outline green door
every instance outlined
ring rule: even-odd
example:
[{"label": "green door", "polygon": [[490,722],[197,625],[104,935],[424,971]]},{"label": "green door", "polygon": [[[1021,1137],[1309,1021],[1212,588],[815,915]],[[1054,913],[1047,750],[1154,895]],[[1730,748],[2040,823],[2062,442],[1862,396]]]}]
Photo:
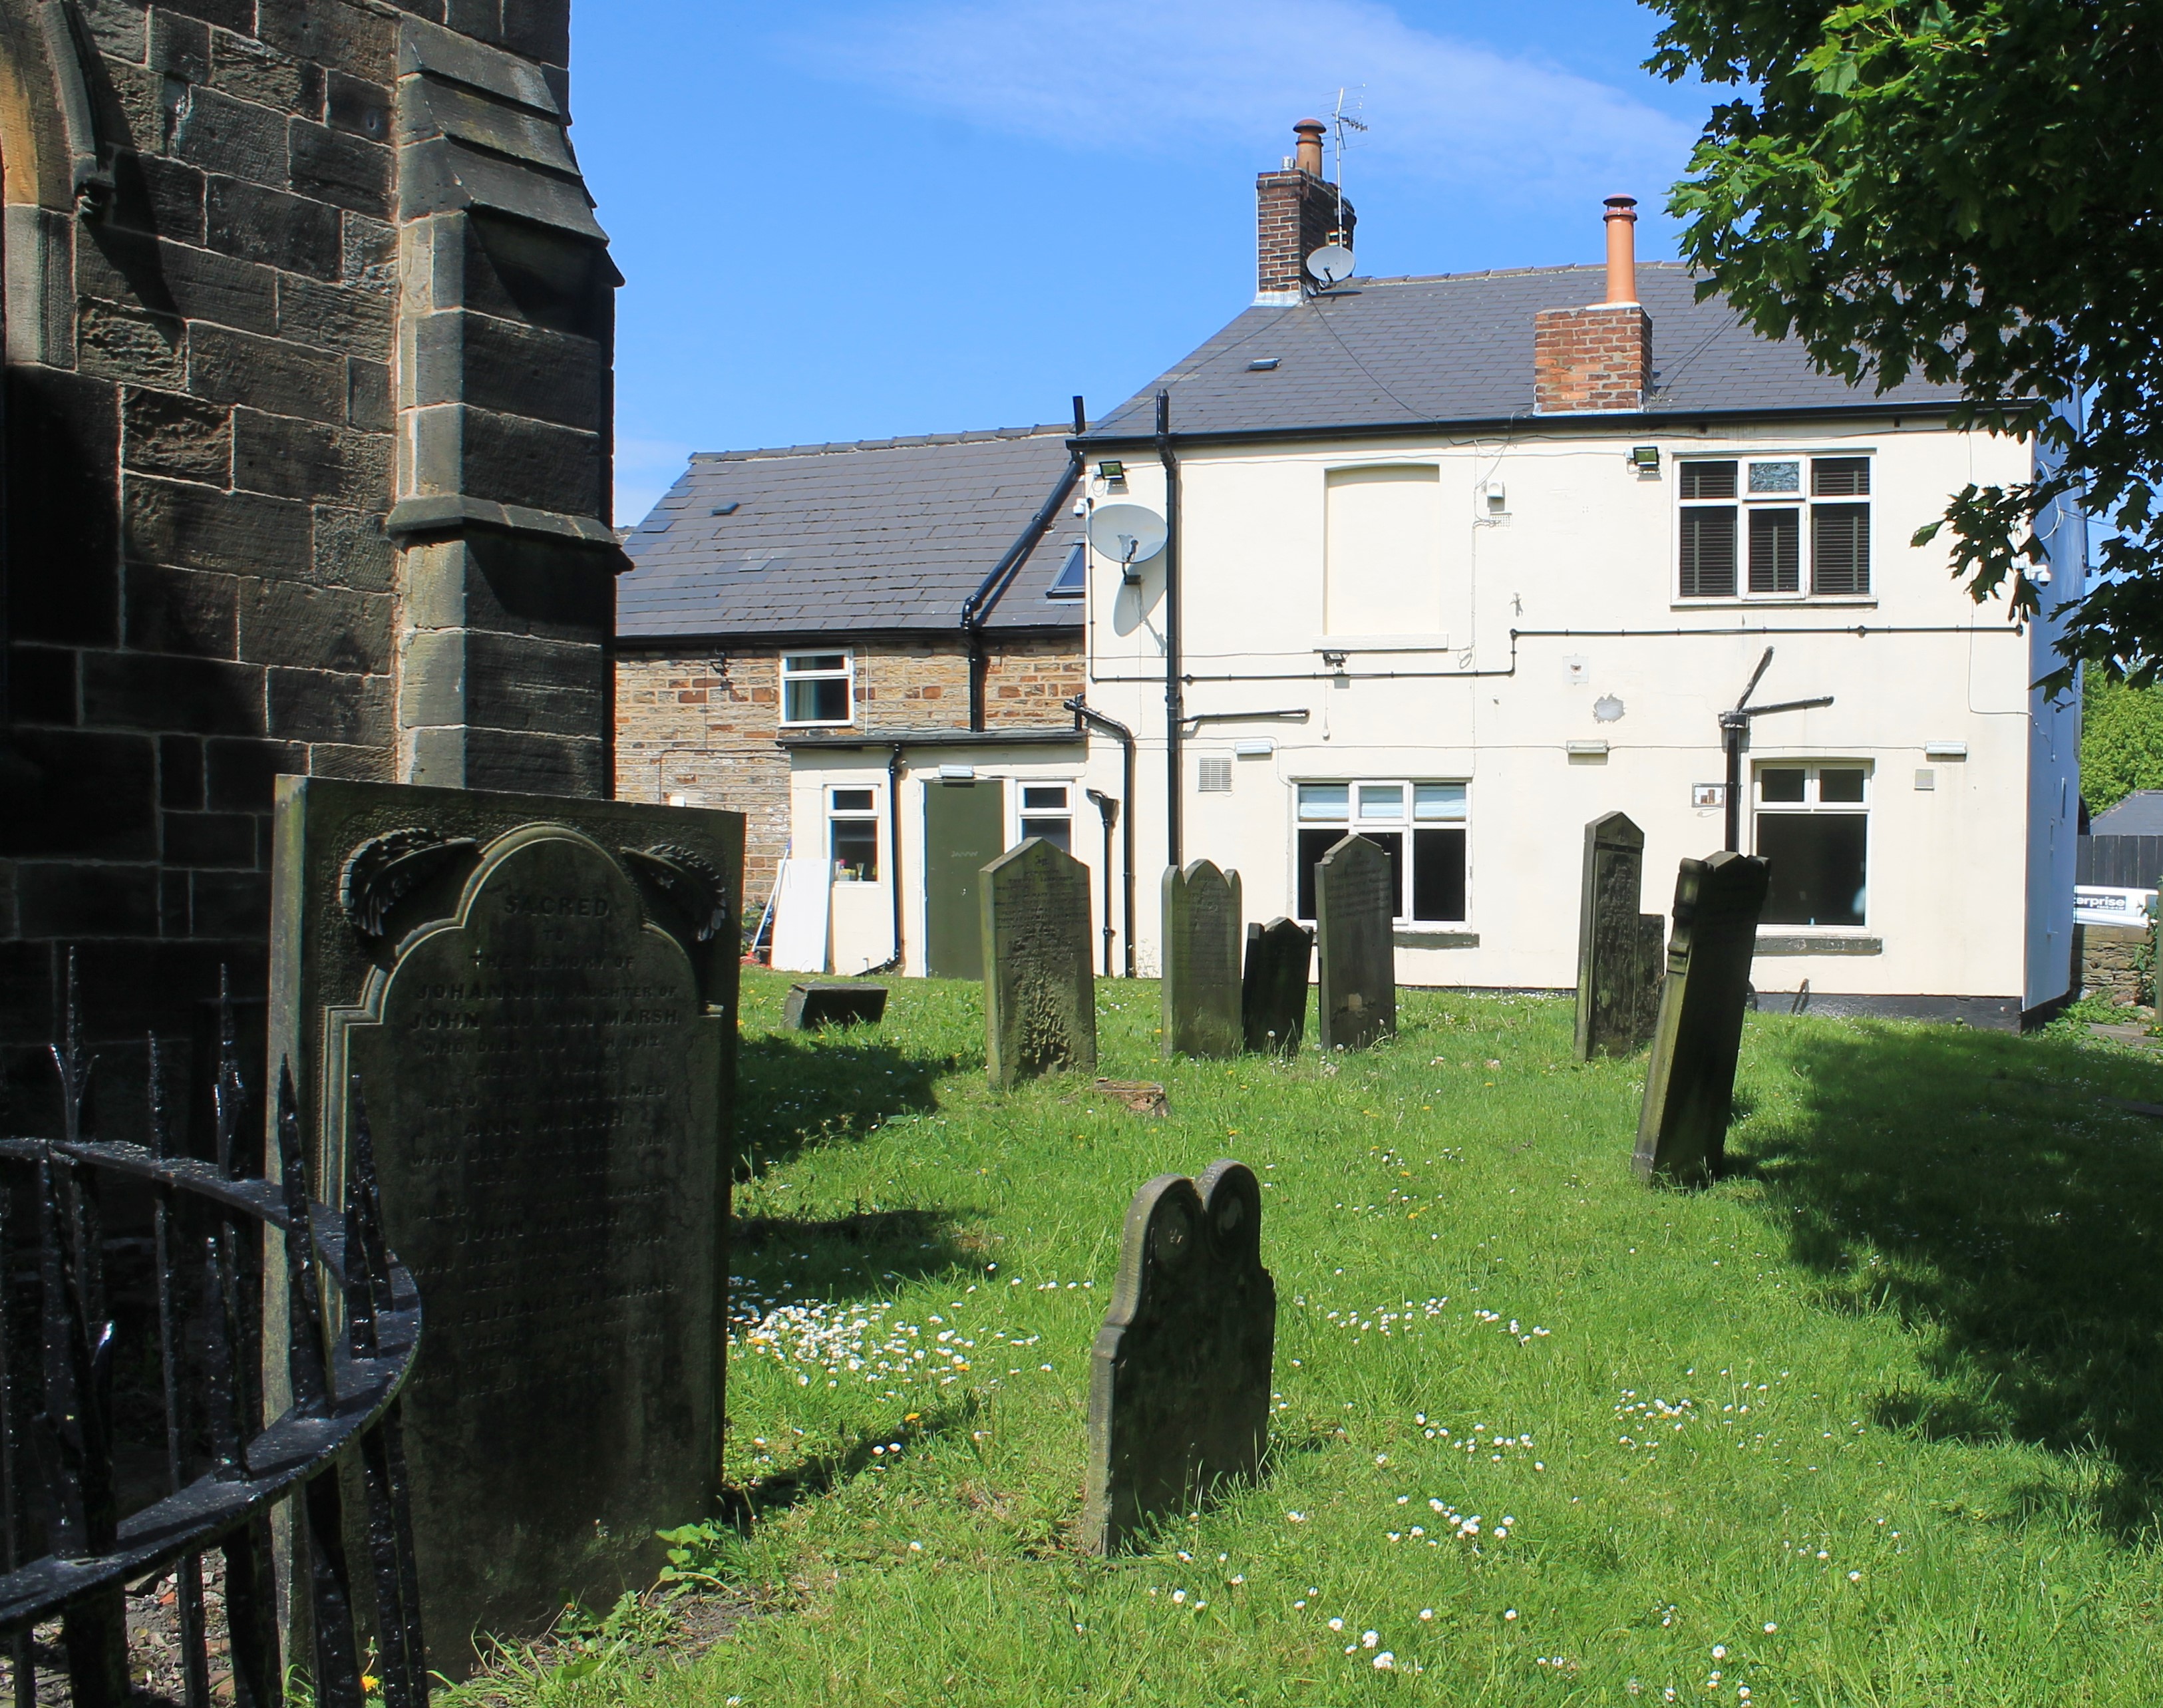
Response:
[{"label": "green door", "polygon": [[931,976],[981,978],[983,972],[979,894],[980,869],[1005,851],[1005,817],[1003,783],[993,778],[972,781],[935,780],[925,789],[926,967]]}]

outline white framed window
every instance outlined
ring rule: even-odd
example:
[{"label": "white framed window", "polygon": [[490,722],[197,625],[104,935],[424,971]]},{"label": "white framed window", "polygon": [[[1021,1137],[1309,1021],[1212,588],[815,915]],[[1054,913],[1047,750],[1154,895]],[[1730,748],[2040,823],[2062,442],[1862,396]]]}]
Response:
[{"label": "white framed window", "polygon": [[1046,598],[1056,600],[1079,600],[1087,594],[1087,553],[1085,542],[1076,542],[1071,545],[1045,595]]},{"label": "white framed window", "polygon": [[1072,785],[1066,783],[1022,783],[1019,786],[1019,840],[1037,837],[1050,842],[1065,852],[1071,853]]},{"label": "white framed window", "polygon": [[1754,769],[1753,851],[1770,867],[1768,897],[1761,919],[1765,924],[1858,927],[1866,924],[1871,770],[1864,762],[1767,761]]},{"label": "white framed window", "polygon": [[845,650],[783,653],[780,660],[781,725],[793,726],[846,725],[853,720],[853,654]]},{"label": "white framed window", "polygon": [[1684,599],[1841,597],[1869,594],[1871,458],[1867,456],[1794,456],[1683,459],[1679,462],[1679,595]]},{"label": "white framed window", "polygon": [[877,789],[870,786],[838,786],[827,789],[828,848],[832,878],[837,882],[874,883],[879,879],[879,828]]},{"label": "white framed window", "polygon": [[1295,845],[1298,917],[1311,920],[1315,917],[1315,865],[1343,836],[1354,830],[1381,846],[1391,859],[1397,902],[1395,916],[1401,922],[1461,924],[1468,919],[1468,784],[1462,781],[1388,780],[1302,783],[1296,785]]}]

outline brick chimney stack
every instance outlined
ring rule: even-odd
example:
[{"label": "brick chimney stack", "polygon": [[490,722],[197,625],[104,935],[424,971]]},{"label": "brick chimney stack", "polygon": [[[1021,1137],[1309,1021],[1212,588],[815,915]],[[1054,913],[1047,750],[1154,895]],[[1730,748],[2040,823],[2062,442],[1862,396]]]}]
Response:
[{"label": "brick chimney stack", "polygon": [[1605,198],[1607,244],[1605,301],[1581,308],[1540,311],[1535,317],[1536,413],[1634,412],[1642,409],[1652,380],[1651,321],[1637,299],[1634,234],[1636,199],[1624,195]]},{"label": "brick chimney stack", "polygon": [[1258,232],[1258,303],[1296,303],[1312,284],[1303,271],[1304,259],[1316,249],[1334,241],[1350,248],[1357,217],[1353,207],[1323,176],[1322,140],[1328,127],[1311,118],[1295,123],[1296,152],[1283,170],[1260,173],[1256,184]]}]

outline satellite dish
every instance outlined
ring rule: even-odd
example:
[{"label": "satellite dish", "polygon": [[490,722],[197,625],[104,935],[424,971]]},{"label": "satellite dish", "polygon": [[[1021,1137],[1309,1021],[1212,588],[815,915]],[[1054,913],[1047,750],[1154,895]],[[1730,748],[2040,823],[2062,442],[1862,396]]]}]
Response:
[{"label": "satellite dish", "polygon": [[1097,552],[1129,569],[1156,556],[1163,548],[1168,537],[1165,518],[1146,506],[1136,503],[1119,502],[1099,506],[1093,511],[1088,526],[1089,542]]},{"label": "satellite dish", "polygon": [[1352,276],[1355,264],[1352,251],[1343,244],[1333,243],[1318,249],[1307,256],[1305,265],[1311,275],[1325,286],[1334,286]]}]

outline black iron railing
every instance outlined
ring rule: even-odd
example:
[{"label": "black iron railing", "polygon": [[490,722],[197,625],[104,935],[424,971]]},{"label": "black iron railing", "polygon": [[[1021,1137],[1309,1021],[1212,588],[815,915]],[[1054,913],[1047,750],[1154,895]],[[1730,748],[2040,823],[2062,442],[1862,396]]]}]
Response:
[{"label": "black iron railing", "polygon": [[[365,1113],[354,1126],[341,1213],[312,1200],[290,1072],[281,1071],[276,1112],[277,1180],[243,1173],[246,1102],[229,1005],[221,994],[221,1041],[212,1096],[216,1161],[177,1155],[160,1042],[149,1042],[149,1147],[95,1140],[91,1129],[92,1061],[81,1045],[73,956],[70,956],[62,1039],[51,1050],[60,1082],[59,1138],[0,1138],[0,1633],[16,1708],[35,1708],[40,1670],[62,1674],[80,1708],[123,1702],[134,1684],[126,1608],[129,1588],[168,1579],[181,1695],[189,1708],[208,1708],[214,1692],[204,1559],[222,1570],[224,1679],[216,1693],[238,1708],[274,1708],[283,1698],[282,1622],[318,1708],[358,1708],[379,1691],[386,1708],[426,1708],[427,1681],[397,1399],[417,1352],[421,1304],[411,1277],[385,1248]],[[286,1407],[265,1419],[264,1229],[283,1234]],[[367,1510],[365,1572],[373,1580],[372,1630],[356,1630],[339,1471],[351,1449]],[[107,1286],[112,1266],[148,1265],[155,1309],[122,1310]],[[281,1622],[271,1509],[284,1501],[289,1518],[276,1532],[292,1589]],[[130,1227],[149,1223],[149,1238],[108,1229],[108,1188]]]}]

